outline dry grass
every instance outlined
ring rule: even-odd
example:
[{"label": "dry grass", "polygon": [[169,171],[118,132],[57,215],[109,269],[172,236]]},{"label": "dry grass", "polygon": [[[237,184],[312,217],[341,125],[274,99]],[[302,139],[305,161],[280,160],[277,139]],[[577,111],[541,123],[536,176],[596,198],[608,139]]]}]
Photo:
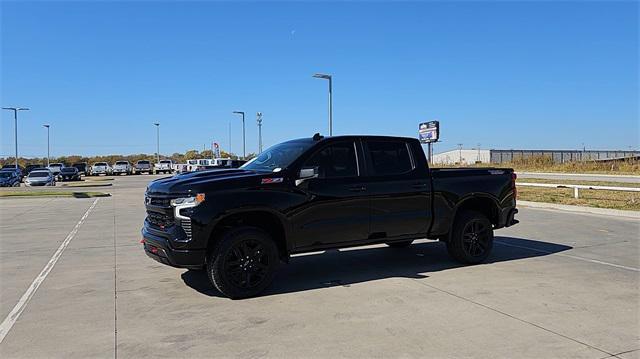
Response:
[{"label": "dry grass", "polygon": [[[627,210],[640,211],[640,192],[629,192],[598,190],[580,190],[579,194],[580,198],[576,200],[573,196],[573,189],[569,188],[544,188],[536,187],[518,186],[518,199],[521,200],[583,206]],[[576,184],[627,187],[637,187],[637,184],[628,183],[606,182],[585,182],[550,180],[524,179],[518,182],[552,183],[565,184]]]},{"label": "dry grass", "polygon": [[[487,164],[487,163],[472,165],[470,166],[485,167],[501,167],[514,168],[514,170],[522,172],[549,172],[572,173],[589,173],[610,174],[614,175],[619,174],[640,175],[640,161],[634,160],[611,162],[598,162],[594,161],[554,163],[550,157],[542,156],[535,156],[524,159],[517,159],[511,162],[498,164]],[[440,167],[456,167],[456,165],[441,165]],[[460,167],[469,167],[469,165],[459,166]],[[436,163],[433,167],[439,167]]]}]

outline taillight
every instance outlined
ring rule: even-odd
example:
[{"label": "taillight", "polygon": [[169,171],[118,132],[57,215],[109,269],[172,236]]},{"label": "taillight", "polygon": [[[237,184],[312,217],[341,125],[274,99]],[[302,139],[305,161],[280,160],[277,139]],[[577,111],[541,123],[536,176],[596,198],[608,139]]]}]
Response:
[{"label": "taillight", "polygon": [[512,173],[512,186],[514,197],[514,199],[517,199],[517,189],[516,185],[517,175],[514,171],[514,173]]}]

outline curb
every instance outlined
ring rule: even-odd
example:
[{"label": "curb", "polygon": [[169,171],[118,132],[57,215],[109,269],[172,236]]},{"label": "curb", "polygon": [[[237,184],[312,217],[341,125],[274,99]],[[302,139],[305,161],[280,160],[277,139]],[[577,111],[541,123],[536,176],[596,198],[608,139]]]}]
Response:
[{"label": "curb", "polygon": [[640,211],[634,211],[611,209],[600,208],[558,204],[552,203],[540,202],[524,201],[518,200],[517,205],[519,206],[536,208],[551,209],[580,213],[585,213],[629,218],[640,219]]},{"label": "curb", "polygon": [[640,179],[640,175],[628,175],[606,174],[596,173],[592,174],[584,173],[574,173],[552,172],[522,172],[514,171],[518,174],[529,175],[535,176],[533,175],[557,176],[565,176],[588,177],[598,177],[625,178]]}]

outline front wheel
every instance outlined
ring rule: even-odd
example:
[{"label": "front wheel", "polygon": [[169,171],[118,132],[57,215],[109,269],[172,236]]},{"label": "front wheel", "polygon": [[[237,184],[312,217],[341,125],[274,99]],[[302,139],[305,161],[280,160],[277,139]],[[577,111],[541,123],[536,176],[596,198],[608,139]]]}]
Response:
[{"label": "front wheel", "polygon": [[452,258],[459,262],[466,264],[475,264],[483,262],[489,255],[492,249],[493,241],[494,237],[492,225],[488,218],[484,214],[474,211],[464,211],[457,216],[449,239],[447,242],[447,249]]},{"label": "front wheel", "polygon": [[279,261],[278,248],[269,234],[260,229],[252,227],[240,227],[226,233],[219,241],[216,247],[210,254],[207,261],[207,274],[212,284],[223,294],[232,299],[240,299],[255,296],[264,290],[274,278]]}]

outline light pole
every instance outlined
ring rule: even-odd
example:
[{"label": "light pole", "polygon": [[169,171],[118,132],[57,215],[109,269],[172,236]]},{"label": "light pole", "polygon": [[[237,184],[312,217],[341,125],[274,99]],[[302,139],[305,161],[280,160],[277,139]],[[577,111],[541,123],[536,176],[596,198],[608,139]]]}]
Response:
[{"label": "light pole", "polygon": [[245,112],[241,111],[233,111],[234,114],[238,114],[242,115],[243,133],[243,160],[246,159],[246,148],[245,129]]},{"label": "light pole", "polygon": [[17,134],[17,127],[18,111],[24,111],[29,110],[29,108],[9,107],[3,107],[4,110],[10,110],[14,112],[14,125],[15,145],[15,168],[18,168],[18,153]]},{"label": "light pole", "polygon": [[461,166],[462,162],[462,148],[463,144],[461,143],[458,144],[459,152],[459,163]]},{"label": "light pole", "polygon": [[43,124],[43,128],[44,126],[47,130],[47,167],[49,167],[50,163],[50,138],[49,134],[50,126],[49,124]]},{"label": "light pole", "polygon": [[328,80],[329,88],[329,135],[332,136],[332,75],[317,73],[312,76],[315,78],[326,79]]},{"label": "light pole", "polygon": [[258,145],[259,155],[262,151],[262,135],[261,131],[262,123],[262,114],[261,112],[257,112],[257,123],[259,132]]},{"label": "light pole", "polygon": [[229,138],[228,143],[228,151],[227,151],[230,158],[231,158],[232,148],[231,142],[232,143],[231,139],[232,135],[231,126],[231,121],[229,121],[228,126],[228,134]]},{"label": "light pole", "polygon": [[158,165],[160,163],[159,146],[159,123],[154,123],[155,127],[156,125],[157,133],[157,153],[156,151],[157,157],[157,161]]}]

